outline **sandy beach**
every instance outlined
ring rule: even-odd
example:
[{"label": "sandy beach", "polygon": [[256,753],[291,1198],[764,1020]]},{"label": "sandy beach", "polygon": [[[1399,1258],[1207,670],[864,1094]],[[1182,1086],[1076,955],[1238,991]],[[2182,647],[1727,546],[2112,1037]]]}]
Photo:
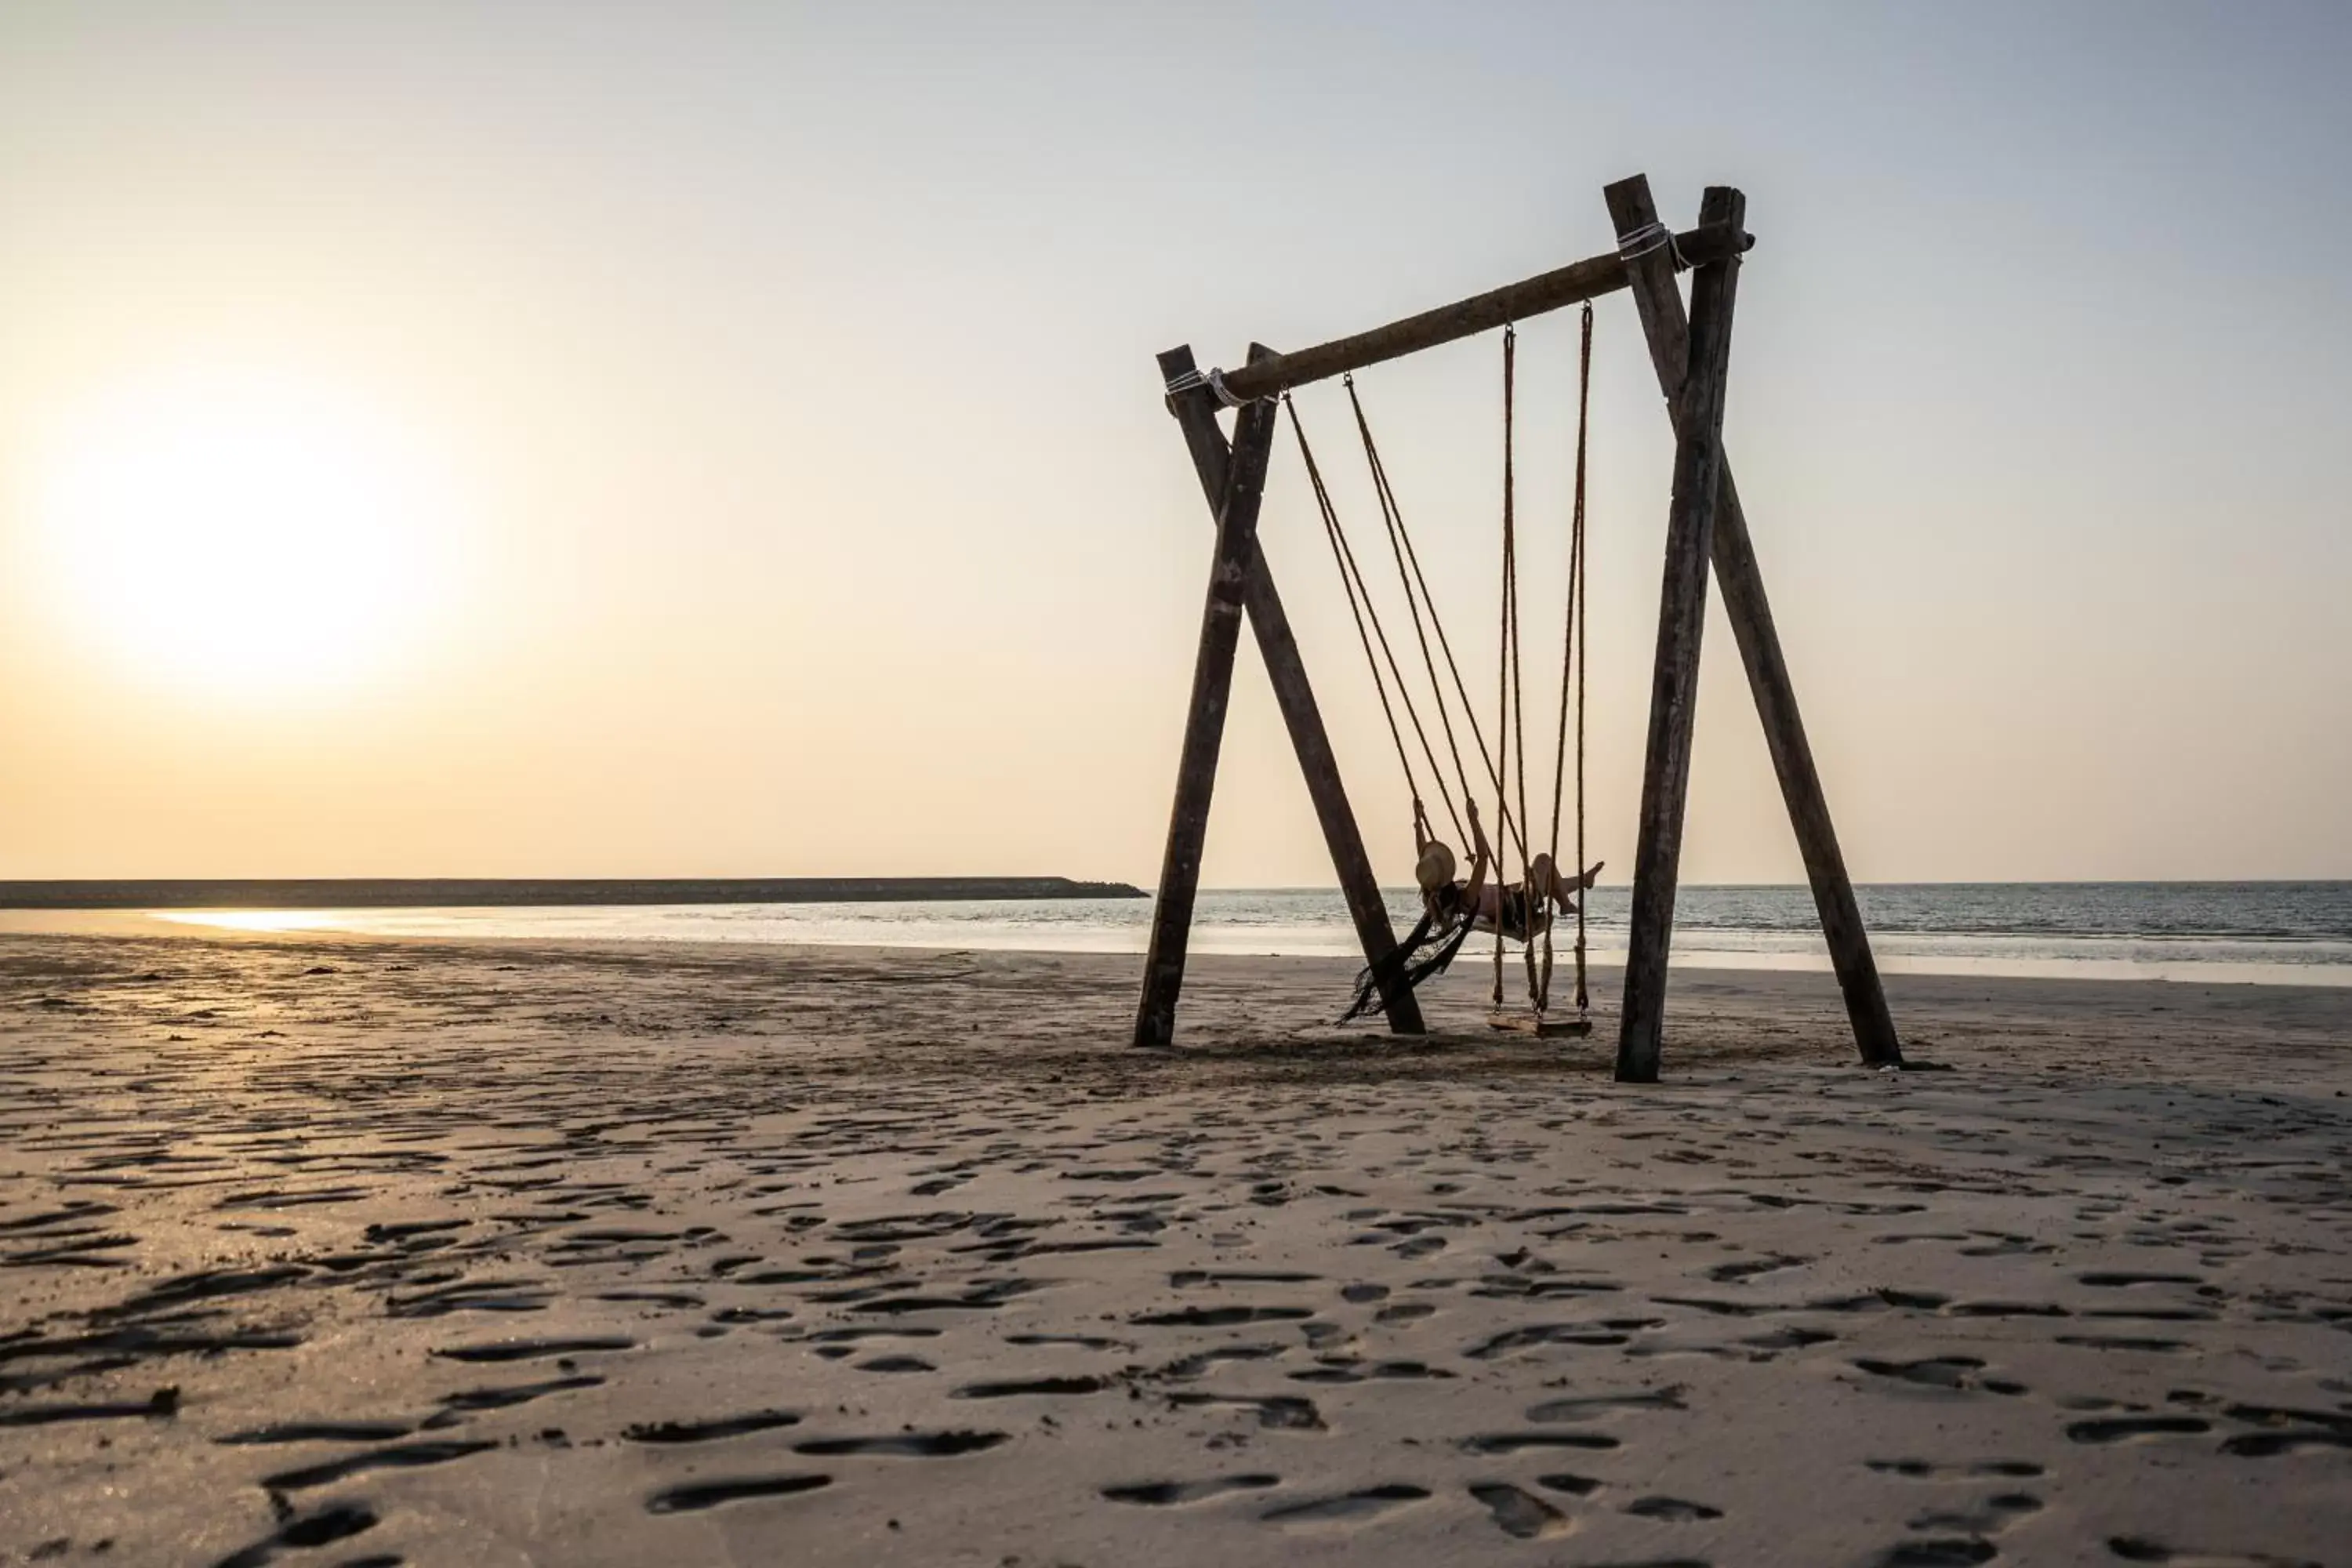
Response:
[{"label": "sandy beach", "polygon": [[[1490,1562],[1564,1564],[2326,1563],[2352,1552],[2352,991],[1896,977],[1895,1005],[1920,1073],[1859,1070],[1825,975],[1696,972],[1676,977],[1664,1086],[1614,1086],[1604,1043],[1499,1042],[1475,1033],[1418,1044],[1330,1029],[1348,966],[1304,959],[1198,963],[1174,1054],[1125,1049],[1137,968],[1131,959],[841,950],[163,937],[117,933],[0,935],[0,1562],[171,1564],[804,1563],[1055,1564]],[[1433,1015],[1465,1031],[1479,1020],[1484,967],[1466,964],[1435,991]]]}]

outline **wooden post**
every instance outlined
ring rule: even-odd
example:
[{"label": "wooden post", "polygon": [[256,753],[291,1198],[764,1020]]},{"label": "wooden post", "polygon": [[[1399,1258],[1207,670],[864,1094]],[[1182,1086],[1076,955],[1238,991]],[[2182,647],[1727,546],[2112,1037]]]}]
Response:
[{"label": "wooden post", "polygon": [[[1283,603],[1255,537],[1245,569],[1243,604],[1269,676],[1368,965],[1377,963],[1397,946],[1394,931],[1340,776],[1336,758]],[[1170,395],[1169,405],[1183,433],[1213,516],[1223,494],[1230,459],[1227,443],[1217,423],[1218,398],[1205,384]],[[1426,1028],[1412,988],[1399,981],[1384,991],[1385,1015],[1392,1033],[1419,1035]],[[1197,367],[1188,346],[1158,356],[1164,383],[1188,379]]]},{"label": "wooden post", "polygon": [[1276,424],[1276,405],[1260,400],[1241,409],[1218,512],[1217,538],[1207,592],[1166,849],[1160,876],[1134,1039],[1139,1047],[1165,1047],[1172,1042],[1175,1005],[1181,984],[1244,607],[1246,563],[1255,548],[1255,530]]},{"label": "wooden post", "polygon": [[[1676,448],[1637,843],[1616,1077],[1622,1081],[1654,1082],[1658,1075],[1669,950],[1688,783],[1708,571],[1719,488],[1720,444],[1738,260],[1733,258],[1703,264],[1695,273],[1686,372],[1676,396]],[[1702,203],[1702,219],[1742,225],[1745,197],[1731,187],[1708,187]]]},{"label": "wooden post", "polygon": [[[1866,1064],[1901,1065],[1900,1043],[1808,741],[1727,458],[1721,463],[1712,552],[1714,568],[1800,847],[1860,1054]],[[1662,248],[1630,261],[1630,287],[1668,407],[1679,421],[1690,333],[1669,257]],[[1656,212],[1645,176],[1636,175],[1606,187],[1605,196],[1617,233],[1630,235],[1655,223]]]}]

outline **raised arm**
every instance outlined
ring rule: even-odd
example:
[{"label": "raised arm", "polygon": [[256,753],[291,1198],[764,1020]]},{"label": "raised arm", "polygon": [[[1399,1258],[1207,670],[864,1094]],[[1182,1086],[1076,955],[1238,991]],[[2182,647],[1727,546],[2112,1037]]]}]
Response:
[{"label": "raised arm", "polygon": [[1475,802],[1468,803],[1468,824],[1473,841],[1473,863],[1470,878],[1465,887],[1464,906],[1475,916],[1493,858],[1491,848],[1486,837]]}]

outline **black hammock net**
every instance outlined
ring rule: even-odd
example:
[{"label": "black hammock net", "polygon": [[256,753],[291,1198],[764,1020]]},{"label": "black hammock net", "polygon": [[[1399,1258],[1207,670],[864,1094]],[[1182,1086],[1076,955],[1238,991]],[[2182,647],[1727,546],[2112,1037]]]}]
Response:
[{"label": "black hammock net", "polygon": [[[1351,1005],[1338,1022],[1342,1025],[1386,1012],[1390,994],[1417,988],[1424,980],[1444,973],[1475,928],[1478,916],[1465,906],[1443,920],[1428,912],[1393,950],[1360,972]],[[1528,942],[1538,921],[1549,921],[1540,905],[1531,902],[1523,889],[1504,887],[1496,902],[1502,935],[1510,941]]]},{"label": "black hammock net", "polygon": [[1386,1012],[1389,995],[1409,994],[1425,979],[1444,973],[1472,932],[1475,920],[1465,910],[1441,924],[1435,914],[1426,912],[1399,944],[1359,973],[1351,1005],[1339,1021],[1341,1025]]}]

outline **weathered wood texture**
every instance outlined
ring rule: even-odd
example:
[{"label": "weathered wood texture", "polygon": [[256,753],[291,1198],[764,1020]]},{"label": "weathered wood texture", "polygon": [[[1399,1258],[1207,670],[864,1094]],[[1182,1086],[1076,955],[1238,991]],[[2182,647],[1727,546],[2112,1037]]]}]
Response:
[{"label": "weathered wood texture", "polygon": [[[1731,258],[1707,263],[1695,271],[1686,374],[1675,399],[1677,438],[1637,842],[1616,1076],[1622,1081],[1650,1082],[1657,1079],[1680,846],[1685,811],[1708,572],[1719,485],[1720,443],[1738,262]],[[1735,188],[1709,186],[1702,202],[1702,220],[1739,226],[1745,200]]]},{"label": "weathered wood texture", "polygon": [[[1627,288],[1629,263],[1612,251],[1375,329],[1293,353],[1270,356],[1223,375],[1226,391],[1236,399],[1256,398],[1401,357]],[[1690,264],[1698,265],[1736,256],[1748,248],[1753,240],[1738,224],[1701,226],[1676,237],[1676,247]]]},{"label": "weathered wood texture", "polygon": [[[1297,641],[1269,569],[1254,535],[1244,570],[1244,605],[1308,791],[1366,961],[1373,964],[1395,949],[1395,934],[1348,795]],[[1170,409],[1181,426],[1213,515],[1224,492],[1231,452],[1217,422],[1218,399],[1206,385],[1195,385],[1169,396]],[[1411,987],[1398,983],[1384,993],[1389,1026],[1398,1034],[1422,1034],[1425,1026]],[[1190,348],[1178,348],[1159,356],[1164,381],[1187,379],[1197,367]]]},{"label": "weathered wood texture", "polygon": [[[1805,731],[1727,458],[1720,459],[1712,553],[1716,575],[1799,844],[1860,1054],[1871,1065],[1900,1065],[1900,1044]],[[1688,363],[1689,329],[1669,258],[1661,251],[1633,262],[1630,289],[1670,411],[1680,419],[1680,395]],[[1646,177],[1637,175],[1607,187],[1605,196],[1618,233],[1633,232],[1657,221]]]},{"label": "weathered wood texture", "polygon": [[1241,410],[1217,514],[1218,533],[1207,591],[1167,844],[1161,869],[1134,1039],[1137,1046],[1165,1047],[1172,1041],[1175,1005],[1181,985],[1244,608],[1246,563],[1255,546],[1255,530],[1276,422],[1276,404],[1263,400]]}]

